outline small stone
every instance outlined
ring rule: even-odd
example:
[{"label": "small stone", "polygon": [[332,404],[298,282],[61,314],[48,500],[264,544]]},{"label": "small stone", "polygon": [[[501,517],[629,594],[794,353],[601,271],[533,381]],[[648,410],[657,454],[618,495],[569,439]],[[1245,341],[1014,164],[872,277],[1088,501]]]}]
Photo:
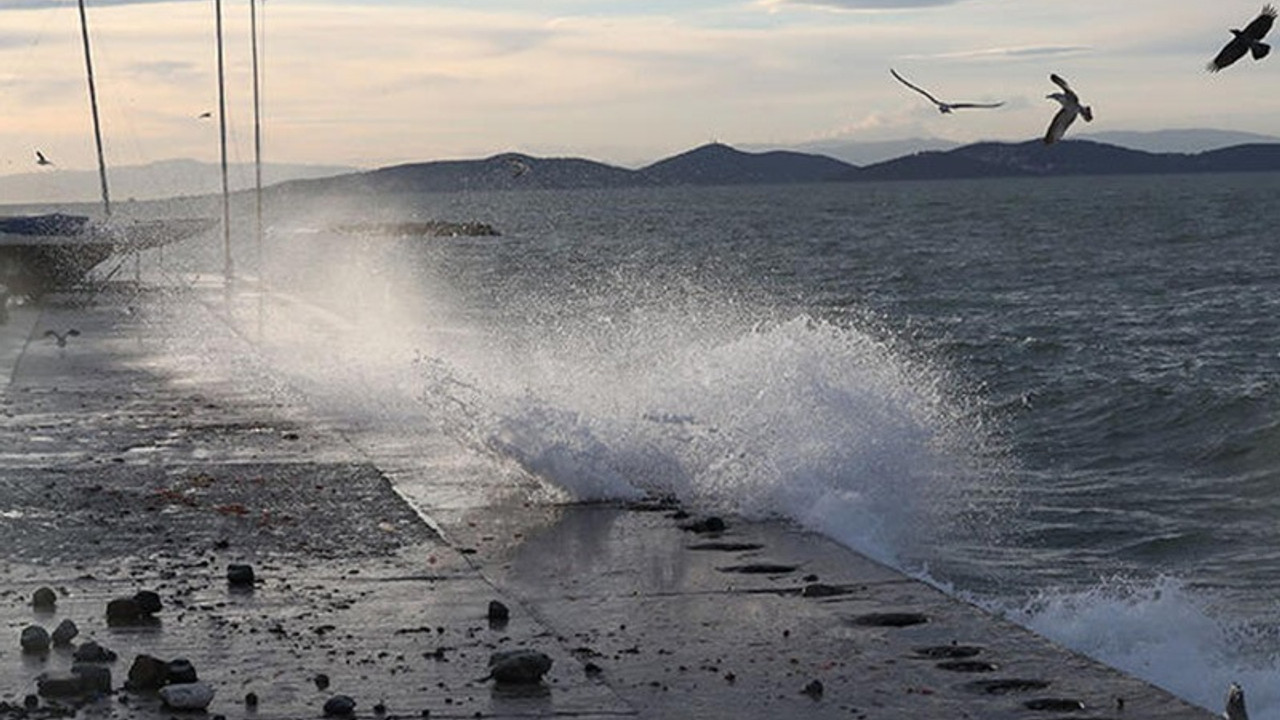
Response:
[{"label": "small stone", "polygon": [[356,701],[351,697],[344,695],[338,695],[330,698],[326,701],[323,707],[324,715],[330,717],[348,717],[354,714],[356,705]]},{"label": "small stone", "polygon": [[150,655],[140,654],[135,659],[129,671],[126,687],[131,690],[147,690],[156,689],[164,685],[168,678],[168,664]]},{"label": "small stone", "polygon": [[39,696],[35,694],[29,694],[24,697],[23,704],[26,709],[33,710],[39,706]]},{"label": "small stone", "polygon": [[179,658],[167,662],[166,672],[167,682],[174,684],[195,684],[198,680],[196,670],[194,666],[189,660],[183,658]]},{"label": "small stone", "polygon": [[151,615],[161,611],[162,607],[161,597],[155,592],[145,590],[137,593],[133,596],[133,600],[137,605],[141,613],[145,615]]},{"label": "small stone", "polygon": [[79,634],[77,625],[71,619],[63,619],[53,632],[51,638],[54,646],[64,647],[69,645],[74,638]]},{"label": "small stone", "polygon": [[385,704],[380,702],[373,707],[373,711],[376,715],[381,716],[386,714],[387,708]]},{"label": "small stone", "polygon": [[488,604],[488,613],[487,617],[490,622],[505,622],[509,620],[510,614],[508,607],[499,601],[493,600]]},{"label": "small stone", "polygon": [[210,684],[202,682],[185,683],[168,685],[160,689],[159,694],[165,705],[173,709],[186,710],[203,710],[211,703],[215,694],[215,690]]},{"label": "small stone", "polygon": [[106,612],[108,624],[125,624],[135,622],[143,616],[141,609],[134,598],[117,598],[108,602]]},{"label": "small stone", "polygon": [[76,650],[73,657],[76,661],[104,663],[113,662],[117,659],[117,654],[105,648],[93,641],[89,641],[80,645]]},{"label": "small stone", "polygon": [[259,701],[258,695],[253,692],[248,692],[244,698],[244,703],[247,708],[257,708]]},{"label": "small stone", "polygon": [[318,689],[322,691],[327,689],[330,685],[330,679],[326,674],[320,673],[313,678],[313,682]]},{"label": "small stone", "polygon": [[40,653],[47,652],[51,643],[51,639],[49,634],[43,627],[36,625],[30,625],[22,630],[20,638],[20,644],[23,651],[27,653]]},{"label": "small stone", "polygon": [[824,688],[823,683],[819,680],[815,679],[810,682],[801,690],[801,694],[806,695],[816,700],[822,697],[824,693]]},{"label": "small stone", "polygon": [[71,668],[72,674],[78,676],[81,681],[81,692],[90,694],[109,694],[112,689],[112,678],[110,669],[99,665],[76,663]]},{"label": "small stone", "polygon": [[498,652],[491,655],[489,662],[492,677],[496,682],[506,684],[535,684],[541,681],[542,677],[552,666],[552,659],[542,652],[524,649]]},{"label": "small stone", "polygon": [[227,580],[229,585],[233,587],[252,587],[255,582],[255,574],[252,566],[245,564],[230,564],[227,569]]},{"label": "small stone", "polygon": [[82,692],[82,682],[80,676],[69,673],[60,673],[44,673],[37,677],[37,691],[40,696],[51,698],[69,698],[79,696]]},{"label": "small stone", "polygon": [[39,587],[33,594],[32,603],[33,607],[39,610],[53,610],[56,606],[57,600],[57,596],[54,590],[48,587]]},{"label": "small stone", "polygon": [[681,529],[701,534],[710,533],[719,533],[724,531],[727,527],[724,520],[715,516],[711,516],[694,522],[681,525]]}]

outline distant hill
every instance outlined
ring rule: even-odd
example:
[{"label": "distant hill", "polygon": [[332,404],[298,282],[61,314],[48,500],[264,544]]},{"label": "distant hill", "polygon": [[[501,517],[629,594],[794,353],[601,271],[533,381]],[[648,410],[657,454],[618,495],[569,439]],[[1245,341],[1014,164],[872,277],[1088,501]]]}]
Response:
[{"label": "distant hill", "polygon": [[1075,139],[1089,140],[1154,153],[1198,153],[1238,145],[1280,143],[1280,137],[1247,132],[1212,129],[1164,129],[1152,131],[1117,131],[1083,132],[1075,134]]},{"label": "distant hill", "polygon": [[872,165],[839,179],[849,181],[884,180],[915,180],[996,177],[1143,174],[1280,171],[1280,144],[1243,145],[1195,154],[1175,153],[1151,153],[1083,140],[1074,140],[1048,146],[1037,140],[1020,143],[979,143],[944,152],[927,152]]},{"label": "distant hill", "polygon": [[922,137],[899,140],[879,141],[823,140],[811,141],[793,145],[743,145],[741,149],[756,152],[771,150],[786,150],[827,156],[857,166],[868,165],[924,151],[949,150],[959,147],[961,143],[934,137]]},{"label": "distant hill", "polygon": [[658,185],[720,185],[813,182],[825,181],[842,174],[858,172],[855,166],[825,156],[785,151],[771,151],[760,153],[747,153],[720,143],[711,143],[660,161],[639,170],[640,175]]},{"label": "distant hill", "polygon": [[[112,200],[122,201],[130,199],[145,200],[221,193],[221,165],[188,159],[175,159],[134,166],[112,167],[108,169]],[[44,171],[0,176],[0,204],[94,202],[101,198],[98,171],[63,170],[55,166]],[[316,178],[350,173],[357,169],[349,166],[268,163],[263,166],[264,185],[300,178]],[[252,165],[236,164],[229,167],[229,183],[233,191],[252,188],[254,181]]]},{"label": "distant hill", "polygon": [[448,192],[455,191],[600,188],[646,185],[646,180],[634,171],[580,158],[539,158],[517,153],[505,153],[478,160],[437,161],[390,166],[370,171],[316,180],[299,180],[280,184],[276,192],[291,192],[351,193],[355,192],[400,193]]}]

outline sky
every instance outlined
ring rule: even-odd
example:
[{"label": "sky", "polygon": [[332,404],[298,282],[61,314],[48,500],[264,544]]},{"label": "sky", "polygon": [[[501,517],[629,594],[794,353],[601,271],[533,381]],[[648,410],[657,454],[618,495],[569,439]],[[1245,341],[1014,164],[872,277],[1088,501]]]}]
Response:
[{"label": "sky", "polygon": [[[1040,137],[1056,109],[1048,73],[1062,74],[1096,114],[1093,124],[1068,132],[1208,127],[1280,135],[1280,52],[1258,63],[1247,58],[1217,75],[1204,71],[1208,60],[1261,9],[1260,1],[1174,2],[1163,0],[523,0],[259,0],[264,155],[270,162],[336,164],[370,168],[406,162],[483,157],[511,150],[539,156],[578,156],[633,168],[714,140],[743,147],[841,140],[865,142],[917,137],[1017,141]],[[127,166],[175,158],[218,160],[215,0],[86,0],[108,163]],[[0,174],[31,172],[37,147],[60,168],[95,168],[78,12],[74,0],[0,0]],[[253,147],[249,0],[223,0],[231,161],[252,161]],[[943,114],[890,77],[890,67],[947,101],[1005,101],[1001,109]]]}]

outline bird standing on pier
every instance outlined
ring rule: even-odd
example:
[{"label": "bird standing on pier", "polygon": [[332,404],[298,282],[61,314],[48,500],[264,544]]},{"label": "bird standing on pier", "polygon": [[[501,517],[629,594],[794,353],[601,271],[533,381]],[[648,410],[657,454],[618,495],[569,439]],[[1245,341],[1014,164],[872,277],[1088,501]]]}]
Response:
[{"label": "bird standing on pier", "polygon": [[1222,717],[1226,720],[1248,720],[1248,715],[1246,709],[1243,689],[1238,683],[1232,682],[1229,687],[1226,702],[1226,707]]},{"label": "bird standing on pier", "polygon": [[1043,140],[1046,145],[1052,144],[1062,139],[1068,127],[1073,123],[1077,116],[1083,117],[1086,122],[1092,121],[1093,117],[1091,107],[1080,104],[1078,97],[1063,78],[1055,74],[1051,74],[1049,79],[1061,88],[1063,92],[1050,94],[1045,97],[1058,101],[1062,106],[1052,120]]}]

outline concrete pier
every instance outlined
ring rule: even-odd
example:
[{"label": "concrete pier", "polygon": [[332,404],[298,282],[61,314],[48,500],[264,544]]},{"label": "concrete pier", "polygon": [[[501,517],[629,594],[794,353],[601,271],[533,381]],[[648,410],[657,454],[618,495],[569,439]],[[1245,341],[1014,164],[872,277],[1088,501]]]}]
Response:
[{"label": "concrete pier", "polygon": [[[1207,719],[1214,715],[812,534],[777,524],[751,524],[728,518],[723,532],[694,532],[674,508],[658,504],[576,505],[443,453],[332,418],[252,361],[252,334],[227,323],[217,297],[198,290],[166,291],[164,301],[122,288],[91,294],[56,294],[43,307],[15,307],[0,333],[0,565],[0,717],[51,717],[52,698],[18,714],[42,674],[66,673],[73,663],[71,647],[27,654],[18,645],[23,627],[75,621],[79,643],[92,639],[114,652],[111,693],[75,701],[82,717],[169,718],[156,694],[123,689],[136,655],[188,659],[217,693],[207,712],[229,718],[312,718],[334,694],[351,696],[359,717],[506,718],[541,717],[608,718],[1115,718]],[[486,678],[491,653],[520,647],[545,652],[554,663],[540,686],[497,686]],[[106,603],[142,590],[159,592],[164,607],[148,622],[108,624]],[[253,565],[258,582],[249,590],[229,586],[225,570],[233,562]],[[211,341],[248,359],[242,364],[201,363],[201,352]],[[47,585],[58,594],[55,611],[33,609],[32,593]],[[202,328],[202,347],[173,331],[179,320]],[[510,608],[509,621],[489,620],[491,600]],[[62,348],[44,333],[79,330]]]}]

